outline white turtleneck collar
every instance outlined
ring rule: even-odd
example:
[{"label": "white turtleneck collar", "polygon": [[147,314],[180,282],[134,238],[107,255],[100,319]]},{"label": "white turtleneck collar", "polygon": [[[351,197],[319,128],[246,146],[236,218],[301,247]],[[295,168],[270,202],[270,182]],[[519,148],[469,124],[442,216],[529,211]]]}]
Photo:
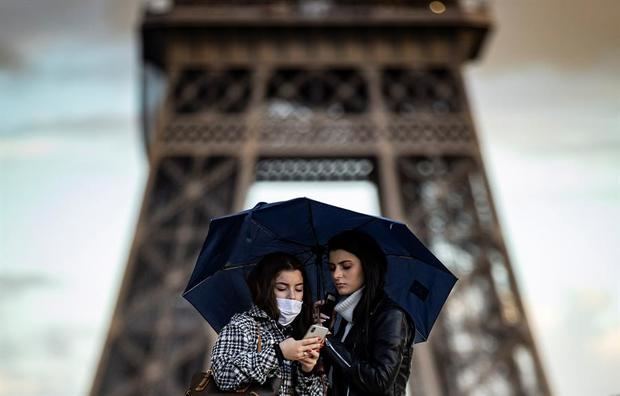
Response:
[{"label": "white turtleneck collar", "polygon": [[352,324],[353,313],[357,305],[361,299],[364,287],[362,287],[356,291],[343,300],[338,303],[334,308],[336,312],[342,316],[348,323]]}]

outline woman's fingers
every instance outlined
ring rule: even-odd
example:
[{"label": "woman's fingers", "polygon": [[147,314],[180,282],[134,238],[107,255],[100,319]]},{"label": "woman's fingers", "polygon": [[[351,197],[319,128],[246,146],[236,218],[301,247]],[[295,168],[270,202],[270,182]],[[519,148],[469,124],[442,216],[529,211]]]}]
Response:
[{"label": "woman's fingers", "polygon": [[317,349],[320,344],[320,339],[316,338],[311,338],[307,339],[301,340],[301,344],[299,345],[299,349],[302,351],[306,351],[314,349]]},{"label": "woman's fingers", "polygon": [[318,350],[321,348],[320,344],[314,344],[312,345],[303,347],[302,352],[308,352],[316,350]]},{"label": "woman's fingers", "polygon": [[280,348],[285,358],[289,360],[297,360],[302,361],[302,359],[311,359],[307,362],[318,359],[319,351],[322,345],[321,339],[317,337],[306,339],[296,340],[289,338],[280,343]]},{"label": "woman's fingers", "polygon": [[299,361],[300,362],[302,371],[309,373],[313,370],[317,363],[320,355],[318,351],[312,351],[312,350],[304,353],[304,357],[300,358]]},{"label": "woman's fingers", "polygon": [[303,356],[299,359],[300,361],[311,362],[317,361],[320,355],[319,352],[315,351],[307,351],[309,352],[305,352]]},{"label": "woman's fingers", "polygon": [[315,318],[315,322],[317,322],[321,324],[322,325],[328,320],[331,318],[329,316],[322,313],[320,313],[318,318]]},{"label": "woman's fingers", "polygon": [[305,364],[309,366],[314,366],[318,360],[319,356],[320,356],[319,352],[313,351],[311,351],[306,354],[303,358],[299,359],[300,363]]},{"label": "woman's fingers", "polygon": [[310,356],[314,356],[319,353],[317,352],[322,346],[320,338],[317,337],[315,338],[304,339],[296,341],[290,338],[284,341],[280,344],[284,357],[290,360],[301,360]]},{"label": "woman's fingers", "polygon": [[300,340],[302,346],[303,346],[320,343],[320,340],[322,340],[318,337],[311,337],[313,338],[308,338]]}]

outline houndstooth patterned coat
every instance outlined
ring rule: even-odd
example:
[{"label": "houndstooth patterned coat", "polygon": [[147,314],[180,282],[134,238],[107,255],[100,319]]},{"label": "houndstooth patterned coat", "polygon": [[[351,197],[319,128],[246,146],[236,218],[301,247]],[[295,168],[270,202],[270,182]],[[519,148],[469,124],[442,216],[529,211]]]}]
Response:
[{"label": "houndstooth patterned coat", "polygon": [[[232,390],[237,389],[253,381],[264,383],[269,379],[276,376],[282,379],[279,395],[298,395],[323,396],[322,382],[318,376],[303,373],[298,362],[289,361],[285,359],[280,363],[273,345],[279,343],[288,337],[282,327],[257,306],[253,306],[250,310],[233,316],[231,320],[221,331],[212,351],[211,366],[216,383],[221,390]],[[262,351],[258,353],[257,346],[259,327],[261,332]]]}]

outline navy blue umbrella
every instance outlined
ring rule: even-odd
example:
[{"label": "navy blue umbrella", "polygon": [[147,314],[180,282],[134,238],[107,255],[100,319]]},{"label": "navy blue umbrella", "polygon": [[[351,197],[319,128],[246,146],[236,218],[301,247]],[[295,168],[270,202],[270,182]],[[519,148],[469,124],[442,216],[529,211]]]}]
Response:
[{"label": "navy blue umbrella", "polygon": [[309,277],[314,300],[320,298],[325,290],[333,290],[326,263],[326,242],[334,235],[347,230],[358,230],[372,236],[383,250],[388,262],[385,290],[390,297],[404,308],[415,322],[416,330],[415,342],[425,341],[442,307],[457,279],[415,236],[403,223],[391,219],[363,214],[305,198],[297,199],[269,204],[261,203],[251,209],[231,215],[213,219],[210,224],[209,231],[188,284],[183,295],[218,332],[235,313],[244,311],[251,306],[251,297],[245,281],[246,275],[261,257],[271,252],[282,251],[295,255],[306,264],[306,272]]}]

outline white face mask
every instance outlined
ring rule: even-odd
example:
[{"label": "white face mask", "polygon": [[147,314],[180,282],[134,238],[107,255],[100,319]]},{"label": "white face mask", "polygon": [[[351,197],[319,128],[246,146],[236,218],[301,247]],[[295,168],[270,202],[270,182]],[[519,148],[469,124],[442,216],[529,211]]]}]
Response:
[{"label": "white face mask", "polygon": [[290,299],[276,298],[280,314],[278,321],[281,325],[286,326],[293,322],[298,315],[301,311],[302,307],[302,301],[294,300]]}]

